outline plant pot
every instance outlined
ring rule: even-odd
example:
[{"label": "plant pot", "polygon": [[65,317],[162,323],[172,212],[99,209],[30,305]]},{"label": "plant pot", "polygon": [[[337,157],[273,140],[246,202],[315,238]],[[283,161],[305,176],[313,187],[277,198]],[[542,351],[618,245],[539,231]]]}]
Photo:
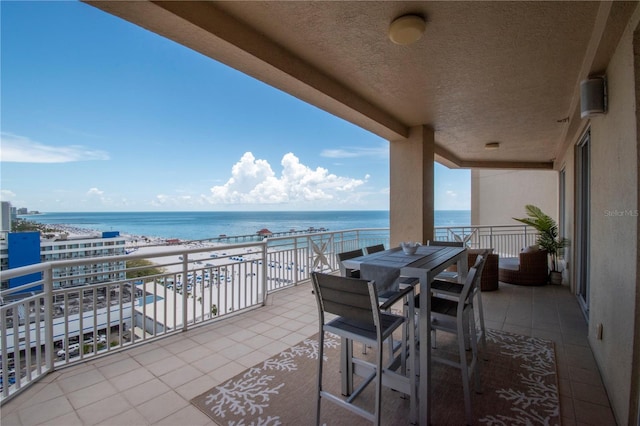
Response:
[{"label": "plant pot", "polygon": [[549,279],[551,284],[557,285],[561,285],[562,283],[562,272],[556,271],[551,271],[550,274]]}]

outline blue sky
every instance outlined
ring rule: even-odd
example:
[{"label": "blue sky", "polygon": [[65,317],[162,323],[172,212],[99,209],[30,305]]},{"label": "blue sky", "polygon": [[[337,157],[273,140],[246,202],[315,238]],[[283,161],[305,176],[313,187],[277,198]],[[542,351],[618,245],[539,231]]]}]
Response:
[{"label": "blue sky", "polygon": [[[200,54],[81,2],[21,2],[0,1],[1,27],[0,198],[16,206],[44,212],[85,211],[292,210],[388,210],[389,170],[388,141]],[[450,170],[437,164],[435,174],[435,209],[470,209],[470,173],[466,170]]]}]

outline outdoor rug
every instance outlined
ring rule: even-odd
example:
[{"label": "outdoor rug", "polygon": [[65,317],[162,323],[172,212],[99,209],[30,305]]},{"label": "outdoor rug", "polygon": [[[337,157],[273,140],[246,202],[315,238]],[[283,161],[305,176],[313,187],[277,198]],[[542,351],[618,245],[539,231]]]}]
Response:
[{"label": "outdoor rug", "polygon": [[[219,425],[309,425],[314,423],[317,367],[317,337],[313,336],[196,397],[191,402]],[[473,414],[476,425],[560,425],[560,412],[554,347],[551,341],[487,329],[487,351],[489,359],[481,362],[483,391],[480,395],[472,392]],[[432,380],[433,388],[432,425],[465,425],[463,397],[460,370],[434,362]],[[407,425],[409,404],[402,394],[383,387],[382,425]],[[323,387],[339,395],[340,387],[339,358],[340,340],[335,336],[327,335]],[[321,421],[323,425],[354,425],[369,424],[365,420],[323,399]],[[436,354],[456,359],[456,341],[445,333],[439,333]],[[358,403],[368,410],[372,410],[374,386],[370,385],[357,399]],[[353,354],[361,356],[361,346],[356,343]]]}]

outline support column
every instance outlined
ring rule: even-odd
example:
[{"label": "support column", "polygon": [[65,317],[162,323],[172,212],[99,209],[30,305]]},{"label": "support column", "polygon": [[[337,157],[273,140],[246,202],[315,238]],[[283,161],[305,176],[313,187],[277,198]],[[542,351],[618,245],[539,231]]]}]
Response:
[{"label": "support column", "polygon": [[401,241],[418,241],[422,243],[433,239],[434,225],[434,130],[424,125],[411,128],[408,139],[394,140],[390,141],[390,247],[398,246]]}]

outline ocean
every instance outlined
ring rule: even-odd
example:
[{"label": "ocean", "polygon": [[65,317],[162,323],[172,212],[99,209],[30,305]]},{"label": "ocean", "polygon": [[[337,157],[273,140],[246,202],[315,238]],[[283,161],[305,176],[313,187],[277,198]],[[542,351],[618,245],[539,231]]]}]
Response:
[{"label": "ocean", "polygon": [[[228,236],[251,235],[264,228],[273,232],[302,231],[312,228],[333,231],[358,228],[389,228],[389,211],[307,211],[251,212],[242,212],[112,212],[44,213],[36,215],[24,215],[19,217],[27,220],[44,224],[52,224],[98,231],[118,231],[122,234],[170,239],[193,240],[214,238],[223,234]],[[435,226],[470,226],[470,210],[435,210]]]}]

